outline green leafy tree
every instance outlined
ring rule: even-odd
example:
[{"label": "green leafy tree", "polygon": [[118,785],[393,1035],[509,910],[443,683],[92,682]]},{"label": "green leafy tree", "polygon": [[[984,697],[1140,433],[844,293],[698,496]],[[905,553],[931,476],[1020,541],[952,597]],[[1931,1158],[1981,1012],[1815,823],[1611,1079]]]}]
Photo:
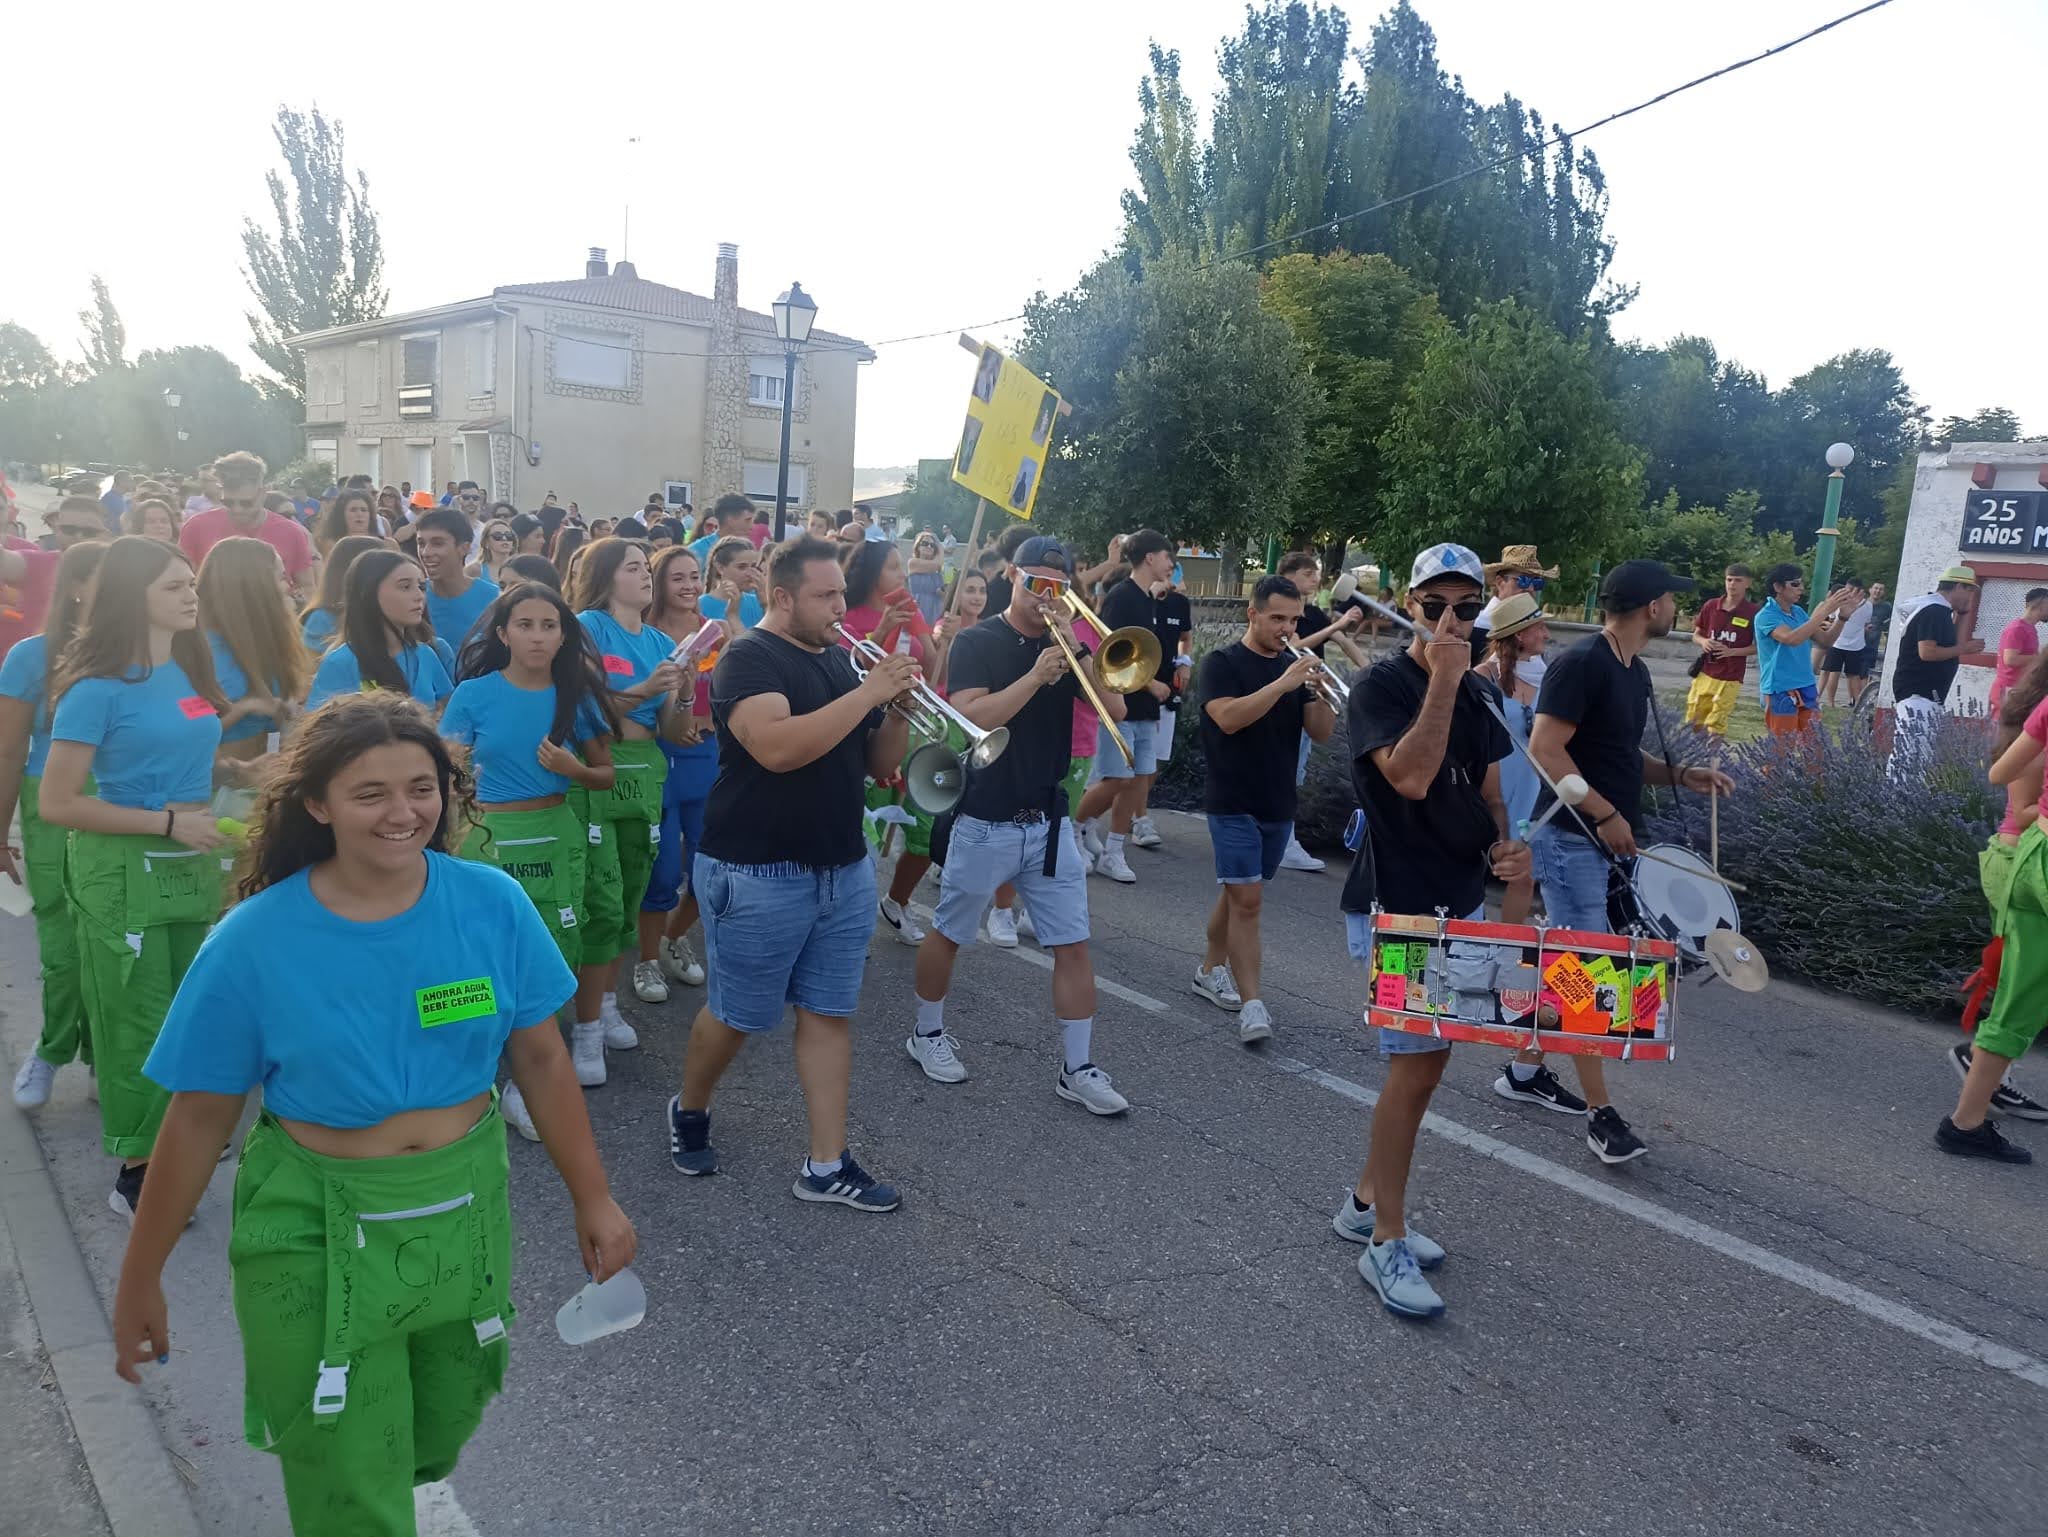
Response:
[{"label": "green leafy tree", "polygon": [[1378,507],[1385,472],[1380,445],[1438,322],[1434,299],[1384,255],[1281,256],[1268,270],[1261,289],[1264,308],[1287,323],[1301,349],[1317,392],[1306,422],[1306,464],[1282,533],[1290,545],[1328,545],[1366,535]]},{"label": "green leafy tree", "polygon": [[125,326],[114,303],[104,278],[95,273],[91,278],[92,304],[79,312],[79,320],[86,330],[82,342],[88,372],[97,375],[127,367]]},{"label": "green leafy tree", "polygon": [[1795,378],[1774,399],[1776,429],[1761,456],[1768,468],[1758,483],[1769,509],[1767,520],[1794,529],[1814,526],[1826,499],[1826,448],[1837,440],[1855,447],[1857,459],[1845,478],[1841,512],[1873,526],[1883,518],[1885,490],[1902,467],[1912,465],[1925,434],[1927,418],[1889,352],[1879,349],[1860,349],[1840,354]]},{"label": "green leafy tree", "polygon": [[266,229],[252,219],[244,221],[245,276],[259,308],[247,314],[255,354],[283,382],[291,397],[303,403],[305,385],[303,359],[285,344],[288,336],[380,317],[388,300],[382,281],[382,246],[377,217],[370,204],[367,177],[358,170],[351,179],[345,159],[343,127],[320,114],[279,107],[273,129],[290,182],[273,170],[266,178],[274,229]]},{"label": "green leafy tree", "polygon": [[[908,478],[900,508],[899,526],[906,529],[936,531],[942,526],[950,526],[957,537],[964,541],[971,528],[976,507],[976,496],[951,479],[951,459],[920,459],[914,473]],[[991,538],[991,531],[1000,532],[1000,526],[985,517],[983,540]]]},{"label": "green leafy tree", "polygon": [[1936,441],[1951,443],[1983,442],[1990,443],[2019,442],[2024,437],[2019,419],[2013,411],[2003,407],[1990,407],[1966,417],[1949,416],[1932,430],[1931,437]]},{"label": "green leafy tree", "polygon": [[1621,436],[1585,339],[1568,339],[1540,315],[1508,299],[1477,311],[1463,330],[1442,324],[1425,352],[1422,366],[1385,439],[1386,487],[1373,547],[1399,571],[1424,545],[1450,539],[1489,553],[1511,542],[1535,542],[1549,558],[1564,558],[1578,570],[1618,549],[1641,500],[1641,457]]},{"label": "green leafy tree", "polygon": [[1065,295],[1036,297],[1028,307],[1018,359],[1060,390],[1074,410],[1055,435],[1036,515],[1055,531],[1099,550],[1113,533],[1149,524],[1193,545],[1243,547],[1281,529],[1304,460],[1305,422],[1315,395],[1300,349],[1285,322],[1260,308],[1257,278],[1242,263],[1200,268],[1172,254],[1149,265],[1137,281],[1121,260],[1104,260]]},{"label": "green leafy tree", "polygon": [[1200,120],[1180,81],[1180,54],[1152,43],[1149,50],[1150,72],[1139,86],[1140,118],[1130,155],[1138,186],[1121,194],[1125,218],[1124,250],[1137,264],[1172,251],[1197,261],[1213,254],[1207,235],[1201,162],[1203,142]]},{"label": "green leafy tree", "polygon": [[0,456],[40,465],[61,458],[56,433],[62,430],[56,405],[73,372],[57,361],[39,337],[15,322],[0,323]]}]

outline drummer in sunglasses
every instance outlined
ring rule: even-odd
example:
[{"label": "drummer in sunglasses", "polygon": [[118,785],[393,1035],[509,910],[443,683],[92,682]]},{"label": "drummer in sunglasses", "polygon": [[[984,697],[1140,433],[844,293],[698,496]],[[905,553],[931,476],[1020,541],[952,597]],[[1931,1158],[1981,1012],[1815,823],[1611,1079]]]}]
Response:
[{"label": "drummer in sunglasses", "polygon": [[[1650,640],[1670,634],[1675,620],[1675,593],[1692,591],[1695,584],[1653,560],[1630,560],[1608,571],[1600,590],[1603,628],[1553,660],[1544,679],[1530,736],[1530,755],[1550,783],[1576,773],[1591,786],[1585,801],[1541,826],[1532,843],[1534,866],[1550,926],[1603,933],[1611,930],[1607,898],[1610,866],[1634,858],[1644,784],[1674,784],[1667,762],[1641,747],[1650,704],[1651,677],[1639,655]],[[1649,1150],[1609,1102],[1601,1059],[1585,1056],[1574,1058],[1586,1099],[1571,1095],[1535,1060],[1516,1061],[1494,1084],[1499,1095],[1571,1115],[1589,1111],[1587,1143],[1603,1163],[1618,1164],[1642,1157]],[[1734,784],[1717,769],[1695,764],[1678,768],[1676,784],[1700,794],[1730,793]],[[1547,787],[1538,793],[1538,820],[1554,799]]]}]

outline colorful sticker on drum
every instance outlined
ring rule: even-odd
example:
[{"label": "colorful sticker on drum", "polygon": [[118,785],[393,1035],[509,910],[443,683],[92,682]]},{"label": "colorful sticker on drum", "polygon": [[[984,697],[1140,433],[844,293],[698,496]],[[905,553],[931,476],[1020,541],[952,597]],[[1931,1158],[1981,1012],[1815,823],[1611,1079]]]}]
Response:
[{"label": "colorful sticker on drum", "polygon": [[1378,970],[1382,976],[1405,976],[1407,972],[1407,948],[1405,944],[1382,944],[1379,948]]},{"label": "colorful sticker on drum", "polygon": [[1389,972],[1384,972],[1374,980],[1374,1002],[1376,1007],[1396,1011],[1404,1010],[1407,997],[1407,985],[1405,977]]},{"label": "colorful sticker on drum", "polygon": [[1425,943],[1411,942],[1407,947],[1407,955],[1408,959],[1407,974],[1416,977],[1422,976],[1427,968],[1431,946]]},{"label": "colorful sticker on drum", "polygon": [[1567,1012],[1582,1012],[1594,1003],[1596,985],[1585,965],[1576,954],[1562,954],[1545,969],[1544,978],[1559,999]]}]

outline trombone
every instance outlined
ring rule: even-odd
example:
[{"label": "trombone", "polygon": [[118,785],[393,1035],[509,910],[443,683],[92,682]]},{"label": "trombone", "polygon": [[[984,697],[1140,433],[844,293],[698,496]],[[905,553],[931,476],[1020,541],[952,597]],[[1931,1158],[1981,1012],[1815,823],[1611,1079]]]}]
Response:
[{"label": "trombone", "polygon": [[[949,727],[959,730],[969,742],[964,764],[984,769],[1002,755],[1010,738],[1006,726],[985,730],[960,713],[920,678],[904,696],[888,707],[928,741],[909,755],[904,766],[907,796],[918,809],[934,816],[953,809],[965,792],[963,758],[948,746]],[[834,630],[851,649],[855,674],[864,679],[871,667],[889,655],[870,639],[858,636],[839,623]]]},{"label": "trombone", "polygon": [[1315,670],[1311,675],[1309,686],[1323,703],[1340,716],[1345,713],[1349,695],[1349,687],[1322,659],[1290,637],[1286,642],[1287,649],[1296,660],[1306,659],[1315,663]]},{"label": "trombone", "polygon": [[[1111,631],[1069,584],[1062,582],[1054,594],[1040,594],[1054,598],[1065,607],[1071,622],[1086,621],[1101,638],[1096,651],[1096,668],[1106,689],[1124,696],[1142,689],[1156,677],[1163,657],[1159,638],[1148,628],[1134,625]],[[1082,661],[1056,623],[1047,627],[1128,766],[1134,762],[1128,743],[1108,713]]]}]

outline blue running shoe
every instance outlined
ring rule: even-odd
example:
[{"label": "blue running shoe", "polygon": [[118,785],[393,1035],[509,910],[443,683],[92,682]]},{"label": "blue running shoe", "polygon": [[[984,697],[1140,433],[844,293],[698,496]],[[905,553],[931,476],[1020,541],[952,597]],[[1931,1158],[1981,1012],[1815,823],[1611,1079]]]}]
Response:
[{"label": "blue running shoe", "polygon": [[1406,1239],[1398,1238],[1385,1243],[1368,1242],[1358,1264],[1360,1274],[1378,1293],[1387,1310],[1403,1317],[1435,1318],[1446,1310],[1443,1301],[1423,1277],[1415,1257]]},{"label": "blue running shoe", "polygon": [[684,1111],[680,1106],[679,1097],[671,1097],[668,1108],[670,1156],[675,1169],[686,1175],[709,1175],[718,1171],[717,1151],[709,1143],[709,1111]]},{"label": "blue running shoe", "polygon": [[[1338,1236],[1348,1241],[1363,1244],[1369,1243],[1375,1231],[1376,1213],[1370,1206],[1361,1210],[1354,1205],[1354,1196],[1347,1194],[1333,1217],[1332,1226]],[[1434,1240],[1411,1228],[1406,1232],[1405,1240],[1419,1268],[1425,1271],[1436,1268],[1445,1259],[1445,1250]]]},{"label": "blue running shoe", "polygon": [[793,1193],[798,1199],[809,1202],[842,1204],[861,1211],[878,1212],[892,1211],[900,1205],[900,1196],[894,1186],[874,1180],[848,1153],[842,1155],[840,1167],[829,1174],[810,1173],[808,1159],[793,1186]]}]

